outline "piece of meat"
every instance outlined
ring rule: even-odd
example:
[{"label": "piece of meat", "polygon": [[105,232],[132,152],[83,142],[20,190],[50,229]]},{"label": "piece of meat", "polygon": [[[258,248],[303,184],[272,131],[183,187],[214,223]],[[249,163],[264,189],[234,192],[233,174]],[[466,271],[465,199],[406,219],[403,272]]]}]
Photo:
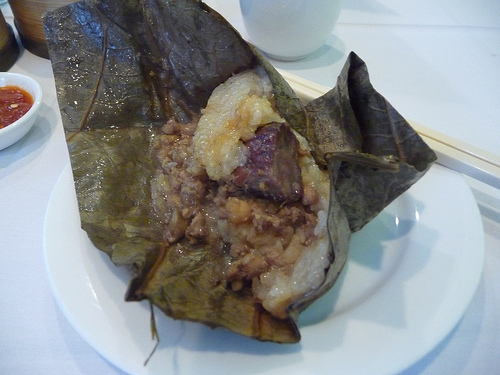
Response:
[{"label": "piece of meat", "polygon": [[245,165],[236,169],[233,173],[233,183],[240,188],[253,195],[275,201],[299,201],[302,197],[303,191],[300,167],[298,161],[299,144],[289,125],[285,123],[273,123],[258,129],[254,137],[245,143],[249,150],[250,154]]}]

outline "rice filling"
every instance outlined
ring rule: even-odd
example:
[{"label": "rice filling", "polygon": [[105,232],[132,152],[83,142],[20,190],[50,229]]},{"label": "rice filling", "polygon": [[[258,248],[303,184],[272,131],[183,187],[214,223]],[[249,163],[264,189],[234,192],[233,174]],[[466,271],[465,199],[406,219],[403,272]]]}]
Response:
[{"label": "rice filling", "polygon": [[264,71],[255,69],[235,75],[215,89],[199,119],[190,124],[179,125],[171,122],[164,126],[162,135],[154,139],[153,152],[158,168],[151,185],[155,213],[163,224],[165,240],[171,244],[185,239],[195,246],[209,244],[213,251],[222,251],[227,262],[223,282],[231,292],[238,293],[244,288],[251,288],[256,301],[277,318],[286,318],[286,306],[321,285],[325,278],[325,271],[331,262],[328,258],[329,244],[326,223],[329,193],[328,175],[315,164],[305,139],[292,130],[276,109],[273,98],[272,84]]}]

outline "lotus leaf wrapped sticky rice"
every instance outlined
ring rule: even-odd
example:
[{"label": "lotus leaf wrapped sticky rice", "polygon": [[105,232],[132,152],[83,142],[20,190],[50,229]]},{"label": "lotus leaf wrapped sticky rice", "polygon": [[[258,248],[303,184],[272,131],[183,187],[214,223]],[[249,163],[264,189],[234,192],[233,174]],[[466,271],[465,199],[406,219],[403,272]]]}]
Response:
[{"label": "lotus leaf wrapped sticky rice", "polygon": [[256,339],[287,343],[299,342],[298,314],[333,286],[346,261],[351,233],[360,229],[425,173],[436,157],[402,117],[370,86],[365,64],[352,52],[333,90],[305,106],[278,72],[217,13],[196,0],[147,0],[140,3],[130,0],[80,1],[47,13],[44,22],[77,193],[82,227],[96,247],[108,254],[115,265],[129,267],[131,276],[126,301],[148,300],[168,316],[225,328]]}]

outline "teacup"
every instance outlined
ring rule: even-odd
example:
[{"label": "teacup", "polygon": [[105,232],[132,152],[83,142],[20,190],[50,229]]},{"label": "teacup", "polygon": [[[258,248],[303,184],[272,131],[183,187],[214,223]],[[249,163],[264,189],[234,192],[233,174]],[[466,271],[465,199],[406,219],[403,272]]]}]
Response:
[{"label": "teacup", "polygon": [[301,59],[318,50],[331,34],[338,19],[341,8],[341,0],[239,0],[244,24],[251,42],[268,56],[280,60],[292,61]]}]

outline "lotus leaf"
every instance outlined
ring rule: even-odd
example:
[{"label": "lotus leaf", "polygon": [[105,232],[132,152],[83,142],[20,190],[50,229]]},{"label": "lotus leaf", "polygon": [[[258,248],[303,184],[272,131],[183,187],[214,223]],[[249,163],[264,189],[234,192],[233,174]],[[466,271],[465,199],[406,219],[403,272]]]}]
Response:
[{"label": "lotus leaf", "polygon": [[[107,253],[116,265],[129,267],[132,279],[125,299],[130,301],[147,299],[170,317],[200,322],[213,327],[219,326],[256,339],[287,343],[299,342],[300,336],[297,321],[298,314],[333,286],[347,258],[351,232],[358,230],[421,177],[435,159],[435,155],[397,112],[370,84],[366,66],[355,53],[350,54],[334,88],[323,96],[304,106],[282,76],[216,12],[198,0],[84,0],[45,14],[44,22],[60,108],[67,139],[83,228],[97,248]],[[279,112],[296,131],[308,139],[318,163],[328,169],[331,184],[328,223],[330,243],[330,266],[324,270],[326,276],[322,285],[289,304],[286,318],[273,316],[253,296],[250,288],[234,291],[224,282],[225,254],[204,244],[194,244],[183,238],[174,243],[165,242],[162,224],[154,212],[151,182],[157,166],[151,155],[152,145],[161,132],[161,127],[170,120],[187,125],[198,119],[214,89],[234,74],[257,67],[266,69],[273,86],[274,96]]]}]

